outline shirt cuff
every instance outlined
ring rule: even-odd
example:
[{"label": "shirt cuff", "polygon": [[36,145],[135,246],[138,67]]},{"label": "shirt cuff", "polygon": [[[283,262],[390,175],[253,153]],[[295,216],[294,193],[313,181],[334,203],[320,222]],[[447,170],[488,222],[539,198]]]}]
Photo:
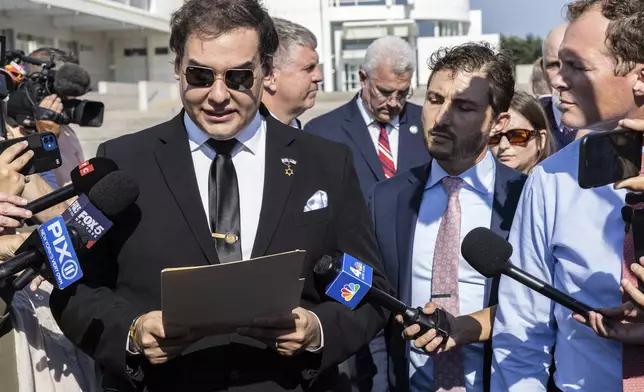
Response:
[{"label": "shirt cuff", "polygon": [[[134,350],[136,350],[133,345],[132,339],[130,337],[130,333],[129,330],[126,339],[126,351],[128,355],[138,355],[141,353]],[[132,324],[134,324],[138,318],[137,316],[133,322]]]},{"label": "shirt cuff", "polygon": [[323,330],[322,325],[317,315],[313,312],[309,311],[315,318],[316,319],[319,326],[320,332],[320,345],[319,347],[314,349],[312,348],[307,348],[306,351],[314,353],[318,353],[321,352],[324,346],[324,334]]}]

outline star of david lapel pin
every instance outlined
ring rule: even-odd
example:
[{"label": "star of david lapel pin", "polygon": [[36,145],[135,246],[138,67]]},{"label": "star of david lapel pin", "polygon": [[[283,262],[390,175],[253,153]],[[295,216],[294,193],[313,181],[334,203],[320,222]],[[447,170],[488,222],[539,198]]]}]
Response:
[{"label": "star of david lapel pin", "polygon": [[297,163],[296,161],[290,158],[282,158],[282,163],[286,166],[285,170],[285,174],[290,177],[290,176],[294,175],[295,171],[294,167]]}]

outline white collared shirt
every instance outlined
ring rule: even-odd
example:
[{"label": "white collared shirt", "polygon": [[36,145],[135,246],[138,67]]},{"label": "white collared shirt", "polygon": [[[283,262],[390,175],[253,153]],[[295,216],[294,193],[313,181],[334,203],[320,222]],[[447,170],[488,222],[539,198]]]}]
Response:
[{"label": "white collared shirt", "polygon": [[[359,94],[357,101],[358,107],[367,127],[375,149],[378,154],[378,143],[380,132],[381,130],[377,120],[369,113],[364,104],[361,94]],[[399,115],[393,118],[391,122],[387,124],[386,129],[388,134],[390,147],[395,167],[398,168],[398,158],[399,138],[400,118]]]},{"label": "white collared shirt", "polygon": [[[432,160],[430,175],[426,185],[418,215],[414,237],[412,261],[412,307],[423,307],[430,300],[432,285],[434,252],[440,224],[447,205],[447,194],[440,181],[448,175],[436,160]],[[459,189],[459,200],[461,208],[460,243],[468,232],[477,227],[490,227],[495,185],[495,160],[488,150],[483,160],[459,176],[466,183]],[[487,303],[486,278],[474,270],[460,255],[458,273],[460,314],[469,314],[483,309]],[[434,390],[434,368],[432,358],[410,344],[410,390],[416,392]],[[483,392],[483,365],[484,351],[483,344],[475,344],[462,347],[466,387],[467,392]]]},{"label": "white collared shirt", "polygon": [[[240,142],[231,153],[237,176],[240,200],[240,237],[243,260],[250,259],[256,236],[262,204],[264,186],[266,147],[266,121],[258,112],[250,124],[239,133],[236,138]],[[184,122],[188,136],[199,191],[206,216],[209,217],[209,194],[208,190],[210,167],[216,155],[215,151],[206,144],[211,137],[199,128],[186,113],[184,117]],[[324,346],[324,334],[320,319],[312,312],[320,326],[321,338],[321,346],[317,349],[307,349],[312,352],[319,352]]]},{"label": "white collared shirt", "polygon": [[[236,136],[239,143],[232,153],[232,157],[237,176],[240,201],[240,237],[243,259],[250,259],[255,240],[262,204],[264,184],[266,139],[266,125],[265,121],[258,112],[252,122]],[[205,143],[211,138],[197,126],[187,114],[184,114],[184,122],[187,133],[199,191],[206,217],[209,217],[209,194],[208,189],[210,170],[211,165],[216,155],[215,151]]]}]

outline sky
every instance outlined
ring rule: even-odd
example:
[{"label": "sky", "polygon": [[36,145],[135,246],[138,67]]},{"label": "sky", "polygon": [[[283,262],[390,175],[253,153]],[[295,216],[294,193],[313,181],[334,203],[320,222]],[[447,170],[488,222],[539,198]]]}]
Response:
[{"label": "sky", "polygon": [[548,31],[559,24],[564,22],[563,15],[564,15],[563,7],[571,0],[470,0],[470,9],[478,9],[482,10],[483,16],[483,31],[485,34],[492,33],[499,33],[505,35],[525,36],[531,33],[538,36],[545,37]]}]

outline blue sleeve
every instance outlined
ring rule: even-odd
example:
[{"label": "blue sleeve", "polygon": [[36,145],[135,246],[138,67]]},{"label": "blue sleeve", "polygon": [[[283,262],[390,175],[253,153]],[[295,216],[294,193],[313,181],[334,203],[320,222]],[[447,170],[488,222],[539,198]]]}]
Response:
[{"label": "blue sleeve", "polygon": [[59,188],[56,178],[55,173],[53,170],[45,172],[39,174],[52,189],[53,190],[55,190]]},{"label": "blue sleeve", "polygon": [[[555,332],[552,300],[503,275],[500,281],[499,292],[499,302],[493,329],[493,369],[491,381],[491,390],[496,391],[522,392],[527,391],[533,392],[546,391],[552,355],[552,347],[555,342]],[[515,266],[552,285],[555,260],[549,248],[552,226],[547,213],[554,211],[554,206],[548,204],[548,197],[556,194],[552,187],[553,183],[548,184],[541,167],[537,167],[528,178],[519,202],[511,231],[509,240],[514,250],[512,261]]]}]

